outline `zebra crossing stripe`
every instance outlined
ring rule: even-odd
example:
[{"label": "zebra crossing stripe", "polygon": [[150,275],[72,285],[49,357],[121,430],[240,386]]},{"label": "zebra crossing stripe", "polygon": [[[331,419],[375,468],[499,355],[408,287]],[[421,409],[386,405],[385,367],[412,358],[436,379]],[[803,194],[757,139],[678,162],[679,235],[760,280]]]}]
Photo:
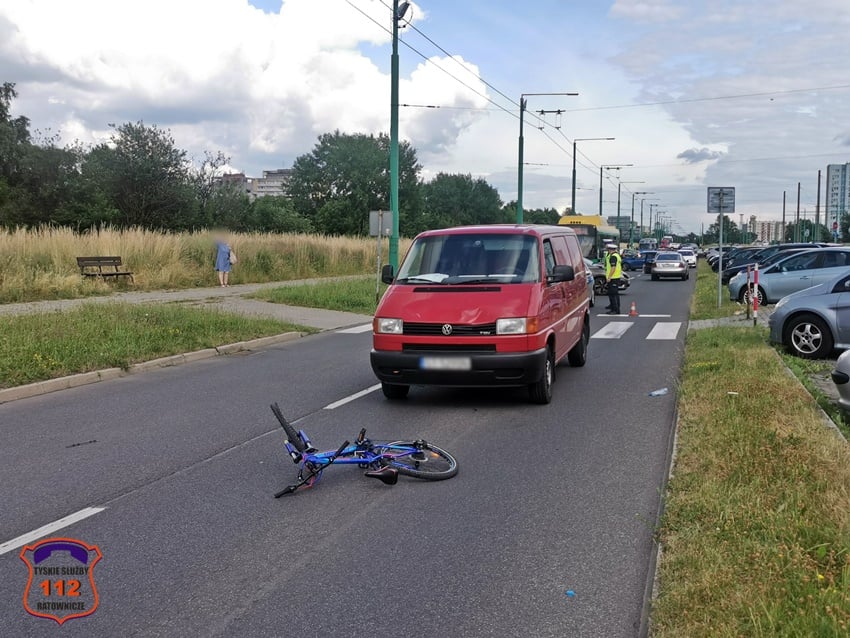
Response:
[{"label": "zebra crossing stripe", "polygon": [[681,327],[682,323],[680,322],[657,322],[646,338],[648,340],[675,340]]},{"label": "zebra crossing stripe", "polygon": [[592,335],[591,339],[618,339],[622,337],[625,332],[633,326],[635,322],[629,322],[611,321],[602,328]]}]

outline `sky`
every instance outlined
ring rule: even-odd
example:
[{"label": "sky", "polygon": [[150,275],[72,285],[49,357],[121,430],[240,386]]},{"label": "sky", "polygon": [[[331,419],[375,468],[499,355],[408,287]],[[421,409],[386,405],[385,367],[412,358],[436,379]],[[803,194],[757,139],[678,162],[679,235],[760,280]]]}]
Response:
[{"label": "sky", "polygon": [[[796,207],[797,181],[802,182],[801,207],[813,215],[817,194],[817,171],[830,163],[850,162],[850,78],[845,36],[850,29],[850,3],[845,0],[581,0],[417,0],[406,16],[411,25],[402,30],[400,99],[401,107],[401,135],[417,148],[425,180],[442,171],[468,173],[488,179],[507,202],[517,197],[518,100],[521,94],[578,92],[579,96],[529,95],[525,131],[525,206],[566,208],[571,202],[572,139],[611,137],[615,140],[578,142],[577,211],[593,215],[599,211],[599,165],[634,165],[604,174],[603,214],[617,215],[617,180],[621,180],[621,213],[630,216],[632,201],[644,199],[647,223],[650,203],[674,219],[682,231],[697,231],[712,220],[705,210],[706,186],[735,186],[738,214],[780,220],[783,190],[788,192],[789,211]],[[389,130],[390,10],[382,0],[74,0],[7,0],[0,4],[0,81],[16,82],[19,96],[13,110],[30,118],[34,129],[91,144],[109,139],[111,124],[138,120],[170,129],[179,145],[201,159],[205,150],[227,153],[232,168],[256,176],[264,169],[287,167],[327,131],[376,133]]]}]

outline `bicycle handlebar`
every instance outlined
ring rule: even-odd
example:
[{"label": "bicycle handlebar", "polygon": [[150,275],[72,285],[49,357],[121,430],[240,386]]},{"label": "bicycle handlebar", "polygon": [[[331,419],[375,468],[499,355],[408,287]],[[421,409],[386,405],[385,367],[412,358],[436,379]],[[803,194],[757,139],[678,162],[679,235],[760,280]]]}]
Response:
[{"label": "bicycle handlebar", "polygon": [[333,455],[332,459],[335,459],[342,454],[346,447],[350,446],[350,441],[346,440]]}]

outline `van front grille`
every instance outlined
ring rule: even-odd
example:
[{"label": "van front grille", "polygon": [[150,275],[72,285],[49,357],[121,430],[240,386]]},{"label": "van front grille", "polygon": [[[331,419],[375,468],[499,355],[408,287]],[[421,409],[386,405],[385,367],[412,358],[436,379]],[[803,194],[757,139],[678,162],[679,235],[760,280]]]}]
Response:
[{"label": "van front grille", "polygon": [[410,322],[405,322],[403,326],[403,335],[428,336],[465,337],[486,336],[492,336],[496,335],[496,323],[491,323],[474,325],[467,324],[416,323]]}]

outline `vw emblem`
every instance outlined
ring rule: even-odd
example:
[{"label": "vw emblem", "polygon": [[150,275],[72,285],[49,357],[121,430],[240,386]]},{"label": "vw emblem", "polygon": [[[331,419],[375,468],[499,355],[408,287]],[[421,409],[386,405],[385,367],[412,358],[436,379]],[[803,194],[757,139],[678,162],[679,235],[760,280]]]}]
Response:
[{"label": "vw emblem", "polygon": [[453,329],[451,324],[444,324],[442,327],[442,334],[446,336],[450,336],[452,333]]}]

